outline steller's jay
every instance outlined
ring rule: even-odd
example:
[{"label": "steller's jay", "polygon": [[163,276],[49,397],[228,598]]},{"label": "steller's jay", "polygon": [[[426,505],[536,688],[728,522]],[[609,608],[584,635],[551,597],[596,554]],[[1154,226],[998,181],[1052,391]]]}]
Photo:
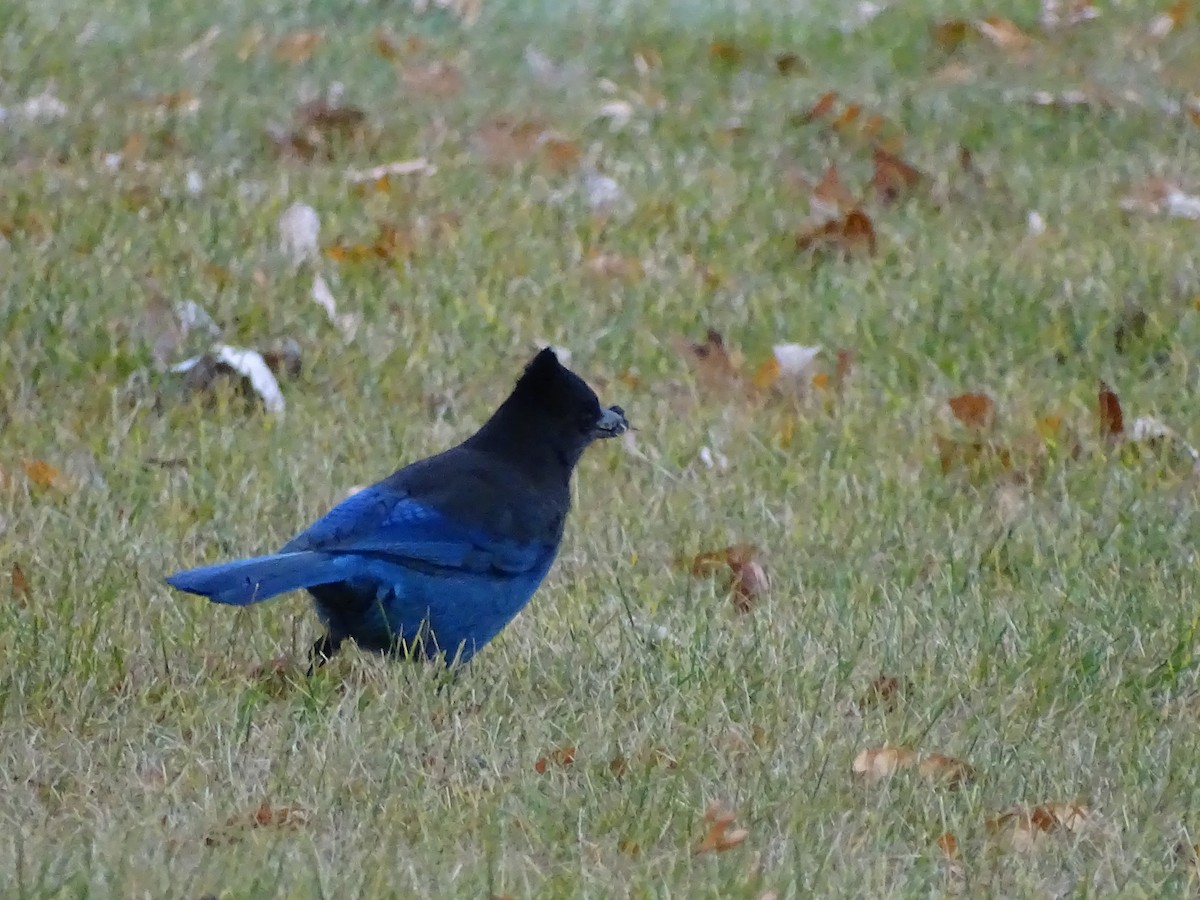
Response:
[{"label": "steller's jay", "polygon": [[569,478],[584,449],[596,439],[617,436],[629,427],[621,407],[603,408],[589,386],[545,348],[528,364],[510,395],[478,431],[456,447],[404,467],[378,483],[349,497],[274,554],[178,572],[165,580],[175,588],[235,606],[250,605],[301,587],[309,592],[327,632],[312,646],[310,672],[333,656],[347,638],[372,651],[466,663],[525,606],[549,570],[559,549],[570,504]]}]

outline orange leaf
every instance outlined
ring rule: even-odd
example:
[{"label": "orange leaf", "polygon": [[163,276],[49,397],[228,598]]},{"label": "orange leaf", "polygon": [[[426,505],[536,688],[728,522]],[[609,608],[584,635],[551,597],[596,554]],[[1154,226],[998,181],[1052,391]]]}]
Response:
[{"label": "orange leaf", "polygon": [[731,810],[718,803],[711,803],[704,813],[704,820],[707,825],[706,833],[694,852],[698,854],[713,852],[725,852],[738,846],[746,840],[749,834],[746,829],[732,827],[737,815]]},{"label": "orange leaf", "polygon": [[[252,814],[251,821],[252,827],[281,827],[294,828],[309,824],[310,814],[306,810],[293,806],[272,807],[267,801],[263,801],[258,809]],[[239,823],[236,817],[229,820],[228,824],[233,825]]]},{"label": "orange leaf", "polygon": [[808,111],[798,117],[797,123],[803,125],[824,117],[831,112],[838,99],[838,92],[830,91],[824,94],[810,107]]},{"label": "orange leaf", "polygon": [[862,109],[861,105],[857,103],[850,103],[843,111],[831,124],[834,129],[840,131],[844,132],[851,128],[861,115]]},{"label": "orange leaf", "polygon": [[460,70],[453,64],[446,62],[433,62],[405,67],[401,73],[401,81],[411,93],[437,99],[447,99],[460,95],[464,86],[464,79]]},{"label": "orange leaf", "polygon": [[1101,436],[1110,439],[1118,438],[1124,434],[1123,415],[1119,399],[1107,383],[1101,380],[1098,395],[1098,404]]},{"label": "orange leaf", "polygon": [[576,746],[566,745],[555,749],[545,756],[540,757],[535,763],[535,771],[539,774],[544,774],[551,764],[561,767],[566,767],[572,765],[576,756]]},{"label": "orange leaf", "polygon": [[948,402],[951,410],[956,418],[965,425],[972,428],[982,429],[988,427],[992,423],[994,416],[994,404],[990,397],[982,393],[966,393],[952,398]]},{"label": "orange leaf", "polygon": [[958,852],[958,842],[955,836],[949,832],[944,833],[936,840],[935,845],[942,851],[944,855],[951,859],[957,858]]},{"label": "orange leaf", "polygon": [[756,369],[752,379],[752,385],[759,390],[765,390],[781,375],[781,367],[777,357],[773,354]]},{"label": "orange leaf", "polygon": [[898,156],[880,148],[875,148],[873,156],[874,172],[871,185],[885,203],[894,202],[920,185],[926,179],[922,172],[905,161]]},{"label": "orange leaf", "polygon": [[44,461],[37,459],[28,459],[23,461],[22,466],[28,478],[39,487],[66,490],[68,485],[66,480],[59,470]]}]

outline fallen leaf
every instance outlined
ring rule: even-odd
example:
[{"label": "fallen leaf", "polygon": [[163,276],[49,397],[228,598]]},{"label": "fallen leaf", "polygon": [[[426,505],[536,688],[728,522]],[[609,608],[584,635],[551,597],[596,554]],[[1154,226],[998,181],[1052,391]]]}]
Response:
[{"label": "fallen leaf", "polygon": [[834,383],[835,390],[842,391],[853,369],[854,358],[854,354],[852,350],[846,348],[842,348],[837,351],[835,368]]},{"label": "fallen leaf", "polygon": [[797,234],[794,241],[797,252],[824,252],[837,251],[846,260],[858,254],[874,255],[877,248],[875,230],[870,218],[859,209],[854,209],[843,217],[831,219],[806,231]]},{"label": "fallen leaf", "polygon": [[1126,212],[1147,215],[1165,215],[1170,217],[1200,220],[1200,196],[1185,192],[1175,184],[1162,178],[1154,178],[1137,185],[1125,194],[1120,201],[1120,208]]},{"label": "fallen leaf", "polygon": [[1151,38],[1161,40],[1182,26],[1190,14],[1191,0],[1179,0],[1162,13],[1155,17],[1148,26],[1147,33]]},{"label": "fallen leaf", "polygon": [[400,76],[405,87],[413,94],[443,100],[458,96],[462,92],[464,85],[464,78],[460,68],[448,62],[433,62],[422,64],[415,64],[402,69]]},{"label": "fallen leaf", "polygon": [[836,216],[847,210],[858,207],[858,202],[841,180],[836,165],[831,163],[812,191],[811,197],[817,214],[825,216]]},{"label": "fallen leaf", "polygon": [[575,746],[567,745],[555,749],[546,755],[538,758],[533,767],[538,774],[544,774],[550,766],[567,767],[574,763],[577,751]]},{"label": "fallen leaf", "polygon": [[630,283],[640,280],[644,273],[642,263],[636,258],[623,256],[615,253],[604,253],[591,250],[584,262],[584,267],[586,271],[597,277],[622,281]]},{"label": "fallen leaf", "polygon": [[888,712],[892,712],[896,710],[900,702],[905,696],[909,688],[907,681],[891,676],[881,675],[875,679],[864,693],[857,700],[856,705],[861,712],[874,707],[879,707]]},{"label": "fallen leaf", "polygon": [[949,832],[944,832],[934,843],[942,853],[947,857],[951,859],[957,858],[958,852],[958,842],[955,836]]},{"label": "fallen leaf", "polygon": [[354,184],[378,182],[391,176],[420,175],[434,175],[438,169],[423,157],[411,159],[378,165],[364,170],[349,170],[346,174],[347,180]]},{"label": "fallen leaf", "polygon": [[70,489],[70,485],[66,477],[55,467],[40,459],[27,459],[22,462],[22,466],[29,480],[39,487],[46,489],[53,489],[65,492]]},{"label": "fallen leaf", "polygon": [[304,30],[291,33],[282,38],[276,45],[273,51],[273,55],[277,60],[294,64],[304,62],[311,58],[318,46],[322,43],[324,36],[321,32],[310,30]]},{"label": "fallen leaf", "polygon": [[797,124],[803,125],[825,117],[832,111],[836,104],[839,96],[837,92],[829,91],[820,96],[808,110],[797,118]]},{"label": "fallen leaf", "polygon": [[903,196],[912,192],[926,180],[922,172],[896,155],[881,148],[875,148],[873,155],[874,174],[872,180],[872,186],[885,204],[895,202]]},{"label": "fallen leaf", "polygon": [[31,598],[31,588],[23,569],[19,563],[14,561],[10,570],[10,576],[12,591],[18,606],[24,607]]},{"label": "fallen leaf", "polygon": [[285,403],[279,384],[263,356],[258,351],[219,344],[207,353],[187,360],[172,367],[170,371],[185,375],[185,382],[190,390],[195,392],[207,390],[222,376],[233,373],[241,376],[261,399],[264,407],[269,413],[282,414],[285,408]]},{"label": "fallen leaf", "polygon": [[677,341],[677,345],[690,364],[700,385],[708,389],[722,390],[735,385],[741,380],[738,369],[726,348],[723,337],[720,332],[710,328],[704,341],[700,343],[694,343],[683,340]]},{"label": "fallen leaf", "polygon": [[361,109],[352,105],[332,102],[325,100],[314,100],[300,105],[293,113],[294,120],[298,127],[315,132],[323,138],[336,136],[347,139],[359,133],[367,123],[367,114]]},{"label": "fallen leaf", "polygon": [[726,39],[719,39],[711,41],[708,48],[709,57],[712,61],[721,65],[731,67],[740,64],[744,57],[744,53],[734,41]]},{"label": "fallen leaf", "polygon": [[927,755],[921,759],[918,768],[919,774],[927,780],[954,788],[959,787],[975,779],[974,768],[964,761],[960,759],[935,752]]},{"label": "fallen leaf", "polygon": [[1036,806],[1032,809],[1017,808],[987,822],[985,827],[991,834],[1007,838],[1013,848],[1026,851],[1034,849],[1042,836],[1057,832],[1078,833],[1092,817],[1088,807],[1075,803],[1052,802]]},{"label": "fallen leaf", "polygon": [[734,811],[721,804],[714,802],[707,807],[704,814],[704,821],[706,825],[706,833],[694,852],[698,854],[713,852],[726,852],[744,843],[749,833],[745,828],[733,828],[736,817]]},{"label": "fallen leaf", "polygon": [[330,322],[341,331],[344,338],[348,343],[354,339],[361,318],[351,313],[343,314],[338,313],[336,300],[323,275],[317,274],[314,278],[311,294],[312,300],[324,309]]},{"label": "fallen leaf", "polygon": [[293,203],[280,217],[277,224],[280,237],[281,252],[296,266],[316,258],[319,253],[319,242],[320,220],[316,211],[311,206],[301,203]]},{"label": "fallen leaf", "polygon": [[807,67],[797,54],[790,52],[785,52],[776,55],[774,62],[777,73],[782,76],[786,76],[794,74],[802,74],[807,71]]},{"label": "fallen leaf", "polygon": [[733,604],[740,612],[749,612],[760,597],[769,589],[770,581],[765,569],[760,560],[760,551],[755,545],[742,543],[728,546],[720,550],[700,553],[693,558],[690,569],[694,576],[700,576],[727,569],[732,573],[729,589],[732,593]]},{"label": "fallen leaf", "polygon": [[1067,26],[1073,26],[1097,18],[1100,13],[1090,0],[1042,0],[1040,20],[1042,27],[1048,31]]},{"label": "fallen leaf", "polygon": [[983,429],[990,427],[994,420],[994,403],[988,395],[981,393],[967,393],[950,398],[948,402],[949,407],[956,418],[962,423],[970,428]]},{"label": "fallen leaf", "polygon": [[1118,439],[1124,435],[1123,413],[1119,399],[1107,383],[1101,380],[1099,384],[1098,399],[1098,408],[1100,433],[1102,437],[1111,440]]},{"label": "fallen leaf", "polygon": [[961,19],[956,19],[937,23],[931,27],[931,37],[935,44],[941,49],[947,52],[952,52],[956,50],[966,41],[977,33],[969,21]]},{"label": "fallen leaf", "polygon": [[1011,52],[1025,51],[1033,45],[1033,39],[1010,20],[997,17],[989,17],[975,22],[975,26],[981,35],[997,47],[1003,50]]},{"label": "fallen leaf", "polygon": [[915,752],[907,748],[887,745],[882,747],[864,749],[855,758],[852,765],[852,772],[870,783],[875,783],[892,776],[899,770],[913,766],[916,762],[917,757]]}]

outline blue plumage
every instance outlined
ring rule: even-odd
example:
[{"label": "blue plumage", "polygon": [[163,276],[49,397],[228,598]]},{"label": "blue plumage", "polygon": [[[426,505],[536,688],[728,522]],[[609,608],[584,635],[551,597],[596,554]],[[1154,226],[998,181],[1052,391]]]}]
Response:
[{"label": "blue plumage", "polygon": [[313,648],[314,665],[330,658],[347,638],[370,650],[466,662],[524,607],[547,574],[557,554],[569,505],[569,478],[581,454],[594,439],[620,434],[627,427],[621,408],[603,409],[589,387],[546,349],[531,362],[507,400],[475,435],[448,451],[407,466],[382,481],[351,496],[273,554],[179,572],[166,579],[174,587],[228,605],[245,606],[297,589],[307,589],[327,630]]}]

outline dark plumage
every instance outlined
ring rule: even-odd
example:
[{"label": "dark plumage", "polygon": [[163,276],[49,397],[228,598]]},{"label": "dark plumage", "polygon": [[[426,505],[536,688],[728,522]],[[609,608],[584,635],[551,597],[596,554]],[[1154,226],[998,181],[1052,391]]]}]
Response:
[{"label": "dark plumage", "polygon": [[602,408],[589,386],[546,349],[530,362],[510,395],[482,427],[460,445],[400,469],[387,478],[351,496],[273,554],[179,572],[166,579],[171,586],[230,605],[246,606],[298,588],[308,590],[327,632],[313,646],[314,666],[333,656],[347,638],[370,650],[466,663],[525,606],[549,570],[558,552],[570,503],[569,478],[584,449],[596,439],[619,435],[628,427],[621,407]]}]

